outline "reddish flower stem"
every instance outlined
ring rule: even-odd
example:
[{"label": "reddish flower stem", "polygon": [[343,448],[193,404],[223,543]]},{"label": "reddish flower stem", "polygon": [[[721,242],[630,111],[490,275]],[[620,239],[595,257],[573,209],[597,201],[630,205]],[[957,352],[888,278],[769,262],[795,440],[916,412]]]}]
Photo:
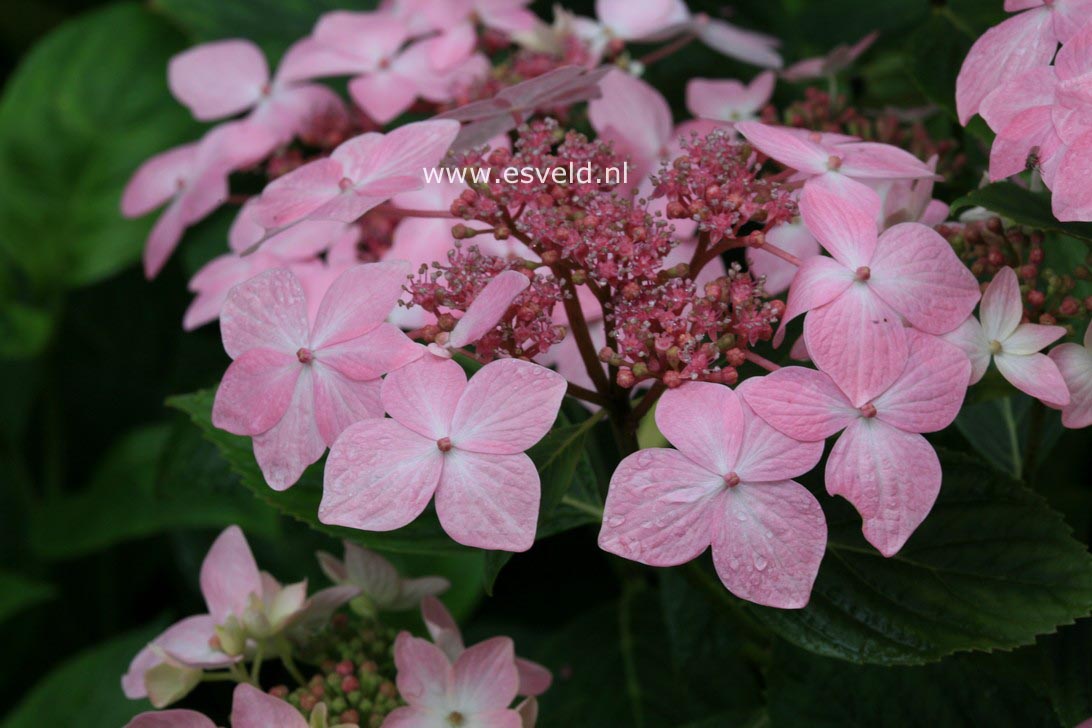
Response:
[{"label": "reddish flower stem", "polygon": [[646,67],[658,61],[670,56],[684,48],[698,37],[694,34],[687,34],[647,54],[638,60],[638,63]]},{"label": "reddish flower stem", "polygon": [[744,353],[745,359],[771,372],[775,371],[781,368],[779,365],[759,355],[748,349]]}]

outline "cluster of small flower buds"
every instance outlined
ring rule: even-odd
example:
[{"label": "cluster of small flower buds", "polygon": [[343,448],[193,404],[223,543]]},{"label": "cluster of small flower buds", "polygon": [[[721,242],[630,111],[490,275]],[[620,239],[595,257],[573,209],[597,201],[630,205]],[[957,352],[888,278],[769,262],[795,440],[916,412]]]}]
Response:
[{"label": "cluster of small flower buds", "polygon": [[1069,270],[1059,270],[1057,262],[1044,246],[1044,234],[1040,231],[1005,225],[998,216],[985,219],[939,225],[937,229],[949,242],[975,275],[982,281],[990,281],[1002,268],[1011,267],[1017,274],[1027,319],[1038,324],[1067,326],[1070,335],[1080,334],[1084,329],[1079,325],[1092,309],[1092,296],[1083,300],[1074,294],[1078,280],[1088,280],[1090,276],[1089,266],[1092,262],[1092,256]]}]

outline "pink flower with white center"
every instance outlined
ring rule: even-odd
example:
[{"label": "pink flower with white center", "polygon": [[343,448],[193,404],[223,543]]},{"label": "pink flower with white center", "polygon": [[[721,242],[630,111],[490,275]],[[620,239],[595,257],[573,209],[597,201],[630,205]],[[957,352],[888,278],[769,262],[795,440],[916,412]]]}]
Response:
[{"label": "pink flower with white center", "polygon": [[345,540],[344,545],[344,560],[340,560],[328,553],[320,551],[317,555],[320,566],[325,574],[336,584],[353,586],[359,588],[359,596],[354,599],[351,606],[358,611],[373,615],[377,612],[400,611],[415,607],[425,598],[442,593],[450,587],[450,582],[445,578],[434,576],[409,579],[404,579],[390,562],[379,554]]},{"label": "pink flower with white center", "polygon": [[1092,13],[1092,0],[1005,0],[1005,10],[1009,12],[1023,11],[987,31],[972,46],[957,78],[956,91],[957,110],[960,122],[965,125],[980,108],[985,98],[998,87],[1023,72],[1050,64],[1059,43],[1065,44],[1077,32]]},{"label": "pink flower with white center", "polygon": [[435,644],[402,631],[395,640],[394,655],[399,693],[408,705],[396,709],[389,714],[383,724],[384,728],[450,728],[454,726],[480,726],[484,728],[522,728],[521,714],[509,707],[516,696],[518,682],[512,641],[505,637],[497,637],[480,643],[468,649],[452,662]]},{"label": "pink flower with white center", "polygon": [[[459,627],[450,613],[441,601],[430,595],[421,600],[421,612],[426,626],[433,641],[453,663],[466,649]],[[548,669],[538,663],[515,656],[515,663],[519,679],[518,696],[538,696],[545,692],[552,684],[552,676]]]},{"label": "pink flower with white center", "polygon": [[[216,539],[202,563],[200,574],[200,585],[209,613],[185,618],[154,639],[136,655],[122,679],[123,691],[131,700],[148,696],[157,708],[181,698],[199,682],[201,670],[227,667],[241,659],[248,639],[261,639],[283,631],[316,610],[328,616],[337,606],[349,600],[358,590],[354,587],[336,587],[319,592],[306,599],[306,581],[282,588],[270,576],[259,571],[244,535],[237,526],[230,526]],[[173,681],[160,679],[172,672],[193,675],[183,680],[189,686],[166,694],[157,694],[156,687],[161,684],[169,685]],[[228,646],[220,640],[221,628],[231,624],[245,630],[238,634],[240,644]],[[262,634],[254,634],[249,631],[252,626],[259,626]]]},{"label": "pink flower with white center", "polygon": [[1024,308],[1016,273],[1006,266],[996,274],[983,295],[980,308],[981,323],[972,316],[944,338],[963,349],[973,366],[968,383],[975,384],[984,375],[992,358],[1002,376],[1018,389],[1048,404],[1061,407],[1069,403],[1069,392],[1056,363],[1041,350],[1066,334],[1065,327],[1023,323]]},{"label": "pink flower with white center", "polygon": [[765,155],[798,172],[796,178],[804,180],[804,189],[820,186],[865,210],[878,212],[881,206],[878,194],[865,183],[881,180],[932,178],[935,174],[929,167],[906,151],[887,144],[859,141],[843,135],[828,135],[753,122],[740,122],[735,128],[757,149]]},{"label": "pink flower with white center", "polygon": [[1092,425],[1092,323],[1084,334],[1083,346],[1073,343],[1066,343],[1056,347],[1050,351],[1049,355],[1056,365],[1069,390],[1070,402],[1062,407],[1062,422],[1065,427],[1077,429]]},{"label": "pink flower with white center", "polygon": [[324,523],[374,531],[395,530],[415,520],[435,494],[436,512],[445,531],[458,543],[479,548],[518,551],[528,550],[534,541],[540,497],[540,479],[532,460],[524,452],[547,433],[555,419],[567,386],[562,376],[539,365],[516,359],[500,359],[483,366],[470,381],[456,361],[429,355],[388,375],[382,384],[381,401],[391,419],[363,420],[347,428],[332,449],[327,461],[319,517]]},{"label": "pink flower with white center", "polygon": [[694,78],[687,83],[686,92],[686,103],[688,111],[695,117],[730,122],[749,121],[756,120],[761,109],[767,105],[772,97],[776,76],[771,70],[758,74],[748,85],[736,80],[717,80]]},{"label": "pink flower with white center", "polygon": [[423,170],[436,166],[444,156],[458,132],[458,124],[444,120],[432,120],[404,125],[387,134],[369,132],[348,140],[336,148],[329,157],[315,160],[271,182],[254,204],[253,219],[268,229],[277,230],[304,219],[353,222],[369,210],[398,193],[420,188],[424,183]]},{"label": "pink flower with white center", "polygon": [[186,228],[204,218],[226,201],[229,195],[228,176],[230,172],[254,164],[268,152],[270,132],[240,122],[234,122],[211,129],[200,141],[180,146],[152,157],[138,168],[124,190],[121,202],[121,212],[127,217],[138,217],[168,203],[149,234],[144,252],[144,269],[147,278],[155,278],[177,246]]},{"label": "pink flower with white center", "polygon": [[[308,722],[297,709],[287,702],[272,696],[246,683],[240,683],[234,690],[231,717],[231,728],[308,728]],[[216,728],[216,724],[204,715],[193,710],[169,710],[140,713],[127,724],[126,728]]]},{"label": "pink flower with white center", "polygon": [[[756,277],[765,276],[764,290],[771,296],[775,296],[789,289],[798,269],[796,265],[766,251],[750,247],[745,251],[749,269]],[[769,243],[801,260],[806,260],[821,253],[819,243],[803,223],[798,220],[777,226],[764,235]]]},{"label": "pink flower with white center", "polygon": [[379,397],[381,375],[419,357],[425,350],[385,320],[398,298],[409,271],[408,264],[393,261],[356,266],[340,275],[323,297],[313,324],[309,322],[306,295],[298,277],[286,269],[270,270],[232,289],[220,315],[224,348],[233,359],[217,391],[212,414],[213,425],[235,434],[252,436],[255,456],[269,485],[279,491],[294,485],[308,465],[314,463],[348,425],[361,419],[383,417]]},{"label": "pink flower with white center", "polygon": [[802,486],[790,479],[811,470],[823,455],[821,442],[800,443],[782,435],[752,413],[736,393],[723,385],[695,382],[668,391],[659,402],[654,416],[662,433],[677,449],[646,448],[622,460],[611,479],[598,545],[604,550],[652,566],[675,566],[696,558],[711,544],[714,564],[721,580],[731,593],[755,603],[782,608],[800,608],[806,605],[826,546],[826,522],[817,500]]},{"label": "pink flower with white center", "polygon": [[344,115],[344,106],[337,94],[324,86],[287,81],[279,75],[271,78],[264,54],[254,43],[244,40],[225,40],[198,45],[173,57],[168,67],[168,82],[173,95],[190,110],[199,121],[213,121],[249,111],[246,121],[272,132],[265,153],[298,135],[315,107],[339,110]]},{"label": "pink flower with white center", "polygon": [[885,556],[895,555],[933,507],[941,482],[941,467],[935,451],[920,433],[939,431],[952,422],[962,406],[971,366],[957,348],[934,336],[910,330],[910,353],[904,370],[890,386],[865,403],[856,402],[825,373],[799,367],[785,367],[758,379],[748,380],[743,396],[760,417],[789,437],[818,443],[844,429],[827,460],[825,476],[827,492],[849,499],[863,518],[863,536]]},{"label": "pink flower with white center", "polygon": [[517,296],[530,286],[530,279],[523,273],[513,270],[507,270],[498,275],[488,283],[470,305],[450,333],[438,335],[436,341],[428,346],[430,353],[441,358],[450,359],[454,351],[474,343],[496,326]]},{"label": "pink flower with white center", "polygon": [[824,56],[802,60],[781,71],[781,76],[786,80],[795,82],[834,76],[851,66],[861,55],[871,47],[879,36],[878,32],[872,32],[853,45],[843,44],[836,47]]},{"label": "pink flower with white center", "polygon": [[817,366],[832,377],[856,406],[862,406],[888,388],[903,371],[909,351],[909,337],[903,321],[924,332],[938,335],[952,331],[971,313],[980,296],[977,280],[957,257],[946,240],[930,227],[914,223],[897,224],[877,237],[876,218],[821,187],[804,188],[800,206],[804,224],[833,257],[815,256],[803,262],[790,287],[784,318],[774,343],[782,340],[787,322],[808,311],[803,328],[807,349]]}]

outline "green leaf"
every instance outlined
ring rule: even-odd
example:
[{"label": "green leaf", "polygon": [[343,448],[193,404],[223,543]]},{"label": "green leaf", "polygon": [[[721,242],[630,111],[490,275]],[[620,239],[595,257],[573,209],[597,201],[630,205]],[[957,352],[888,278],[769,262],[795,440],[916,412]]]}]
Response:
[{"label": "green leaf", "polygon": [[1050,199],[1047,195],[1035,193],[1009,182],[999,182],[974,190],[953,202],[951,206],[953,214],[967,207],[980,206],[1024,226],[1045,231],[1058,232],[1087,241],[1092,241],[1092,223],[1062,223],[1055,218],[1051,209]]},{"label": "green leaf", "polygon": [[1064,627],[1055,634],[1040,639],[1040,650],[1042,654],[1044,671],[1051,698],[1057,717],[1064,726],[1076,725],[1092,715],[1092,661],[1088,658],[1092,651],[1092,620],[1084,619],[1071,626]]},{"label": "green leaf", "polygon": [[956,119],[955,106],[955,87],[956,75],[973,41],[973,37],[953,23],[951,12],[943,7],[934,7],[929,19],[910,35],[907,46],[910,61],[905,67],[914,83],[929,100],[946,111],[952,119]]},{"label": "green leaf", "polygon": [[816,653],[855,662],[893,665],[922,664],[959,651],[1005,649],[1033,643],[1035,638],[1092,611],[1092,558],[1085,546],[1072,538],[1069,526],[1036,493],[988,470],[979,460],[945,453],[941,459],[945,479],[936,505],[899,554],[886,560],[860,536],[860,517],[843,501],[825,501],[829,530],[828,548],[809,605],[800,611],[752,607],[759,619],[787,640]]},{"label": "green leaf", "polygon": [[12,571],[0,571],[0,623],[22,611],[54,597],[56,593],[55,588],[50,584],[23,576]]},{"label": "green leaf", "polygon": [[235,523],[249,532],[270,535],[277,533],[276,513],[265,509],[255,509],[253,500],[238,487],[238,479],[214,447],[202,439],[187,422],[143,427],[124,437],[106,454],[85,489],[38,504],[30,518],[31,549],[41,558],[51,560],[76,558],[123,542],[181,528],[221,528]]},{"label": "green leaf", "polygon": [[768,688],[770,724],[773,728],[804,726],[808,728],[961,728],[965,726],[1019,726],[1023,728],[1057,728],[1049,704],[1032,690],[1025,679],[1002,669],[990,658],[981,655],[963,656],[928,666],[888,668],[850,665],[841,661],[824,658],[782,645],[776,649]]},{"label": "green leaf", "polygon": [[131,701],[122,692],[119,680],[134,655],[162,629],[162,625],[153,625],[121,636],[88,649],[61,663],[41,680],[4,720],[2,728],[40,728],[44,726],[78,726],[82,728],[116,728],[125,724],[135,715],[151,708],[146,701]]},{"label": "green leaf", "polygon": [[239,475],[242,484],[261,500],[286,515],[296,519],[323,533],[337,538],[350,540],[370,548],[395,552],[422,553],[444,553],[469,550],[450,539],[442,529],[434,511],[430,508],[412,523],[395,531],[384,533],[369,532],[324,524],[318,520],[317,512],[322,493],[323,460],[308,468],[297,483],[287,490],[278,492],[267,485],[254,458],[250,438],[237,436],[218,429],[211,424],[211,413],[215,390],[207,389],[192,394],[172,397],[167,404],[188,414],[209,441],[215,444],[233,471]]},{"label": "green leaf", "polygon": [[165,76],[167,59],[182,47],[182,38],[169,25],[135,4],[119,4],[78,17],[49,34],[29,53],[12,76],[0,104],[0,247],[38,287],[51,290],[88,284],[106,277],[138,260],[154,216],[126,221],[119,212],[120,195],[128,179],[146,158],[198,135],[189,113],[169,96]]},{"label": "green leaf", "polygon": [[[1058,413],[1047,409],[1026,395],[1013,395],[965,405],[955,420],[957,429],[989,464],[1015,479],[1022,479],[1027,471],[1032,470],[1036,464],[1027,462],[1030,455],[1040,462],[1057,441],[1063,431]],[[1033,431],[1035,432],[1036,452],[1028,451]]]},{"label": "green leaf", "polygon": [[45,349],[53,330],[54,318],[50,312],[15,301],[0,301],[0,359],[25,359],[35,357]]}]

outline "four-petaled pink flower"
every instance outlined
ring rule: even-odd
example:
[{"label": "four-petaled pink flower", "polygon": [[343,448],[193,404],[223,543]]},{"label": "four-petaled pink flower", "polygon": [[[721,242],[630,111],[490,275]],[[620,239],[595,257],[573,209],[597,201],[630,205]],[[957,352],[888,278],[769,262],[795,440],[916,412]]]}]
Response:
[{"label": "four-petaled pink flower", "polygon": [[1062,421],[1064,426],[1076,429],[1092,425],[1092,322],[1083,337],[1083,346],[1073,343],[1067,343],[1056,347],[1050,351],[1049,356],[1057,366],[1068,388],[1070,396],[1069,403],[1062,407]]},{"label": "four-petaled pink flower", "polygon": [[967,318],[958,329],[944,337],[964,350],[972,365],[969,382],[973,384],[980,380],[986,371],[992,358],[1002,376],[1020,390],[1048,404],[1060,407],[1069,403],[1068,389],[1055,361],[1039,351],[1066,334],[1065,327],[1025,323],[1021,323],[1024,313],[1023,303],[1016,274],[1011,268],[1005,267],[996,274],[983,295],[980,310],[981,323],[973,317]]},{"label": "four-petaled pink flower", "polygon": [[[246,683],[240,683],[234,690],[231,717],[231,728],[308,728],[309,723],[297,709],[287,702],[272,696]],[[216,723],[197,711],[176,709],[163,711],[140,713],[127,724],[126,728],[216,728]]]},{"label": "four-petaled pink flower", "polygon": [[[434,643],[453,663],[466,649],[460,629],[450,613],[439,600],[430,595],[421,600],[421,610],[424,621]],[[544,666],[517,656],[515,660],[519,683],[517,694],[523,696],[538,696],[545,692],[552,684],[552,675]]]},{"label": "four-petaled pink flower", "polygon": [[369,210],[398,193],[420,188],[424,183],[424,171],[438,165],[460,129],[457,123],[444,120],[431,120],[405,125],[387,134],[369,132],[350,139],[339,146],[327,157],[313,161],[275,180],[267,186],[254,206],[254,219],[268,229],[279,229],[305,218],[353,222]]},{"label": "four-petaled pink flower", "polygon": [[920,433],[939,431],[950,424],[958,413],[966,391],[971,365],[958,349],[940,338],[909,330],[909,357],[899,377],[888,387],[866,401],[855,400],[825,373],[800,367],[786,367],[745,383],[742,395],[758,415],[780,431],[797,440],[818,442],[843,430],[828,459],[825,474],[826,489],[832,495],[842,495],[854,505],[862,517],[864,537],[886,557],[896,554],[932,508],[941,485],[941,467],[935,451]]},{"label": "four-petaled pink flower", "polygon": [[377,612],[406,610],[417,606],[423,598],[442,593],[449,588],[450,582],[445,578],[434,576],[406,579],[402,577],[391,563],[379,554],[345,540],[343,561],[326,552],[319,551],[316,556],[323,571],[335,584],[355,586],[361,593],[353,601],[351,606],[358,611],[373,615]]},{"label": "four-petaled pink flower", "polygon": [[827,532],[824,515],[815,497],[792,479],[816,466],[823,452],[821,442],[798,442],[778,432],[752,413],[736,393],[721,384],[688,383],[663,395],[654,414],[661,432],[677,449],[644,449],[625,458],[612,475],[599,542],[602,549],[651,566],[673,566],[692,560],[711,545],[714,564],[722,583],[737,596],[763,605],[797,609],[806,605],[825,549]]},{"label": "four-petaled pink flower", "polygon": [[450,728],[454,726],[480,726],[484,728],[521,728],[522,721],[520,713],[509,707],[517,694],[518,682],[512,639],[504,637],[491,638],[468,649],[452,662],[437,646],[426,640],[402,631],[395,640],[394,651],[398,690],[407,705],[391,712],[383,724],[385,728]]},{"label": "four-petaled pink flower", "polygon": [[217,392],[212,413],[213,425],[236,434],[252,436],[255,456],[269,485],[278,491],[291,487],[310,464],[314,463],[348,425],[361,419],[382,417],[379,376],[418,358],[425,350],[395,327],[384,322],[397,301],[409,271],[408,264],[392,261],[357,266],[340,275],[325,294],[313,323],[309,323],[307,299],[299,279],[286,269],[273,269],[233,288],[220,314],[224,348],[233,359]]},{"label": "four-petaled pink flower", "polygon": [[688,81],[686,89],[686,105],[690,113],[695,117],[730,122],[750,121],[758,118],[758,113],[770,101],[776,81],[776,75],[771,70],[758,74],[748,85],[736,80],[716,80],[695,78]]},{"label": "four-petaled pink flower", "polygon": [[537,470],[525,451],[543,437],[554,422],[566,389],[566,381],[555,372],[524,360],[500,359],[485,365],[468,381],[463,369],[453,360],[429,355],[388,375],[382,384],[381,403],[392,419],[364,420],[348,427],[332,448],[327,462],[319,517],[322,522],[366,530],[387,531],[402,527],[418,517],[435,493],[436,512],[445,531],[457,542],[478,548],[524,551],[534,542],[540,497],[540,482]]},{"label": "four-petaled pink flower", "polygon": [[953,252],[948,242],[931,228],[915,223],[898,224],[878,236],[875,218],[820,187],[804,188],[801,204],[803,222],[833,257],[816,256],[804,261],[790,288],[784,319],[775,342],[784,336],[785,324],[807,310],[804,332],[807,349],[817,366],[832,377],[856,406],[861,406],[885,390],[902,373],[908,354],[908,331],[903,320],[924,332],[938,335],[952,331],[971,313],[980,295],[976,279]]}]

